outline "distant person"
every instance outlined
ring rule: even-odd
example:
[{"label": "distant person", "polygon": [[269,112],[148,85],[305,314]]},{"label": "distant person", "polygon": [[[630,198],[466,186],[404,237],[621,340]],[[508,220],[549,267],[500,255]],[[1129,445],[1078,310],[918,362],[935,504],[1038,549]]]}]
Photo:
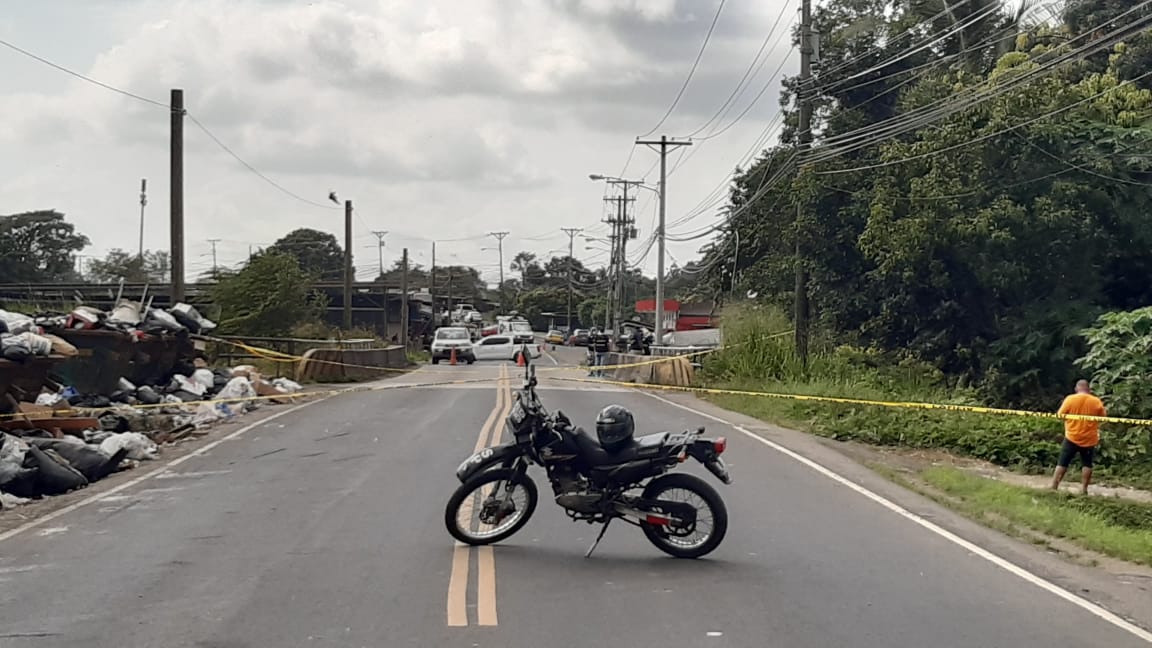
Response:
[{"label": "distant person", "polygon": [[592,367],[590,375],[596,377],[603,377],[603,372],[601,368],[605,365],[606,354],[611,350],[611,342],[610,338],[606,332],[595,328],[591,335],[589,345],[591,351]]},{"label": "distant person", "polygon": [[[1090,420],[1074,419],[1066,419],[1064,423],[1065,429],[1065,436],[1051,488],[1057,491],[1075,454],[1080,456],[1082,468],[1082,494],[1087,494],[1092,475],[1095,451],[1099,443],[1099,422]],[[1080,379],[1075,385],[1075,393],[1066,397],[1058,410],[1059,415],[1077,415],[1106,416],[1106,410],[1101,400],[1091,393],[1089,381]]]}]

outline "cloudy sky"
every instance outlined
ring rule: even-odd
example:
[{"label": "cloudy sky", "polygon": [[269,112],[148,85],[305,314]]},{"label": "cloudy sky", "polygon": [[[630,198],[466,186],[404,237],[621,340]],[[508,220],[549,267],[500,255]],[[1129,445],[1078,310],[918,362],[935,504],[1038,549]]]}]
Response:
[{"label": "cloudy sky", "polygon": [[[603,235],[605,185],[588,180],[588,173],[619,174],[632,153],[625,177],[658,180],[654,152],[630,144],[659,123],[687,76],[720,0],[153,0],[0,0],[0,39],[96,80],[163,104],[172,88],[184,89],[186,111],[261,174],[314,206],[273,187],[227,154],[191,121],[186,122],[185,203],[189,275],[211,267],[209,239],[217,239],[220,264],[234,264],[293,228],[308,227],[334,232],[343,244],[343,213],[323,206],[329,189],[356,204],[354,253],[360,277],[374,274],[378,254],[371,230],[386,230],[386,266],[407,246],[416,262],[428,265],[432,240],[439,240],[437,261],[475,265],[493,282],[498,274],[497,252],[485,232],[506,230],[505,263],[521,248],[545,255],[568,246],[560,227],[584,227],[589,235]],[[92,240],[88,255],[137,246],[139,179],[148,178],[145,247],[168,247],[168,110],[85,82],[0,46],[0,214],[55,207]],[[797,58],[784,31],[795,19],[796,3],[788,0],[727,0],[695,75],[671,116],[652,135],[685,136],[699,129],[693,144],[668,158],[679,163],[669,182],[669,236],[694,233],[714,221],[715,208],[682,223],[755,147],[778,113],[779,70],[794,75]],[[635,205],[639,239],[631,243],[632,258],[653,274],[656,254],[641,258],[656,215],[652,192],[641,191]],[[690,261],[703,241],[669,242],[670,260]],[[764,53],[726,113],[711,123],[765,44]],[[577,256],[596,266],[608,255],[584,247],[598,245],[577,239]]]}]

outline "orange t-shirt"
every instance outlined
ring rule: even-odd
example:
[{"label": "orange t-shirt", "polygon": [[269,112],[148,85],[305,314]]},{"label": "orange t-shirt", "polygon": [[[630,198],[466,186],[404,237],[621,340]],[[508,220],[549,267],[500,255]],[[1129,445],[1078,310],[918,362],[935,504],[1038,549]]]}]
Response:
[{"label": "orange t-shirt", "polygon": [[[1098,416],[1106,416],[1106,410],[1101,400],[1092,394],[1077,394],[1067,396],[1058,410],[1058,414],[1074,414]],[[1081,447],[1095,447],[1099,442],[1099,422],[1088,420],[1076,420],[1065,420],[1065,435],[1068,440]]]}]

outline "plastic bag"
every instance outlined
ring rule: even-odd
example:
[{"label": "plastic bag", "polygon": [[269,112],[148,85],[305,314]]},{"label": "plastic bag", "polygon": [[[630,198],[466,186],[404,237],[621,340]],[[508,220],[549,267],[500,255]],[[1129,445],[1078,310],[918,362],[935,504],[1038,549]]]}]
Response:
[{"label": "plastic bag", "polygon": [[203,386],[205,391],[212,389],[214,385],[215,377],[212,371],[202,368],[194,371],[191,380]]},{"label": "plastic bag", "polygon": [[36,405],[52,407],[64,399],[60,394],[54,393],[42,393],[37,396],[35,403]]},{"label": "plastic bag", "polygon": [[215,397],[219,400],[229,400],[250,398],[254,398],[256,395],[255,389],[249,379],[243,376],[238,376],[231,379]]},{"label": "plastic bag", "polygon": [[155,443],[142,433],[134,432],[127,432],[119,434],[115,434],[105,439],[100,445],[101,452],[110,457],[114,455],[122,448],[129,449],[127,458],[135,460],[153,460],[158,458],[159,449]]},{"label": "plastic bag", "polygon": [[287,378],[281,377],[273,380],[272,383],[276,389],[284,393],[295,393],[300,391],[304,388],[300,384]]}]

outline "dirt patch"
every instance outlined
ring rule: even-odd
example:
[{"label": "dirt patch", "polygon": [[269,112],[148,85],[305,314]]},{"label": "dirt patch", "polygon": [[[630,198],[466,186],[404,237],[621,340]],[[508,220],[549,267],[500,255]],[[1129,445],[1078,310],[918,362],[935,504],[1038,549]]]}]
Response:
[{"label": "dirt patch", "polygon": [[[926,468],[946,466],[1016,486],[1046,489],[1051,478],[1043,475],[1023,475],[983,461],[956,456],[944,451],[878,447],[856,442],[820,439],[821,443],[846,455],[892,481],[957,511],[965,510],[955,499],[924,481],[920,475]],[[1117,559],[1085,548],[1069,540],[1049,535],[1020,525],[989,511],[971,516],[982,524],[1025,541],[1075,564],[1101,569],[1124,583],[1143,592],[1152,592],[1152,568]],[[1152,502],[1152,493],[1125,487],[1093,486],[1090,492],[1092,497],[1115,497],[1140,502]],[[1078,493],[1079,485],[1065,483],[1065,490]]]},{"label": "dirt patch", "polygon": [[[1049,487],[1052,476],[1023,474],[985,461],[954,455],[943,450],[878,447],[852,441],[837,441],[821,438],[821,443],[866,464],[878,463],[903,473],[916,474],[929,467],[949,466],[1012,485],[1042,490]],[[1090,486],[1090,496],[1119,498],[1144,503],[1152,503],[1152,492],[1124,486],[1115,486],[1104,482]],[[1060,489],[1070,493],[1079,492],[1079,472],[1071,469]]]}]

